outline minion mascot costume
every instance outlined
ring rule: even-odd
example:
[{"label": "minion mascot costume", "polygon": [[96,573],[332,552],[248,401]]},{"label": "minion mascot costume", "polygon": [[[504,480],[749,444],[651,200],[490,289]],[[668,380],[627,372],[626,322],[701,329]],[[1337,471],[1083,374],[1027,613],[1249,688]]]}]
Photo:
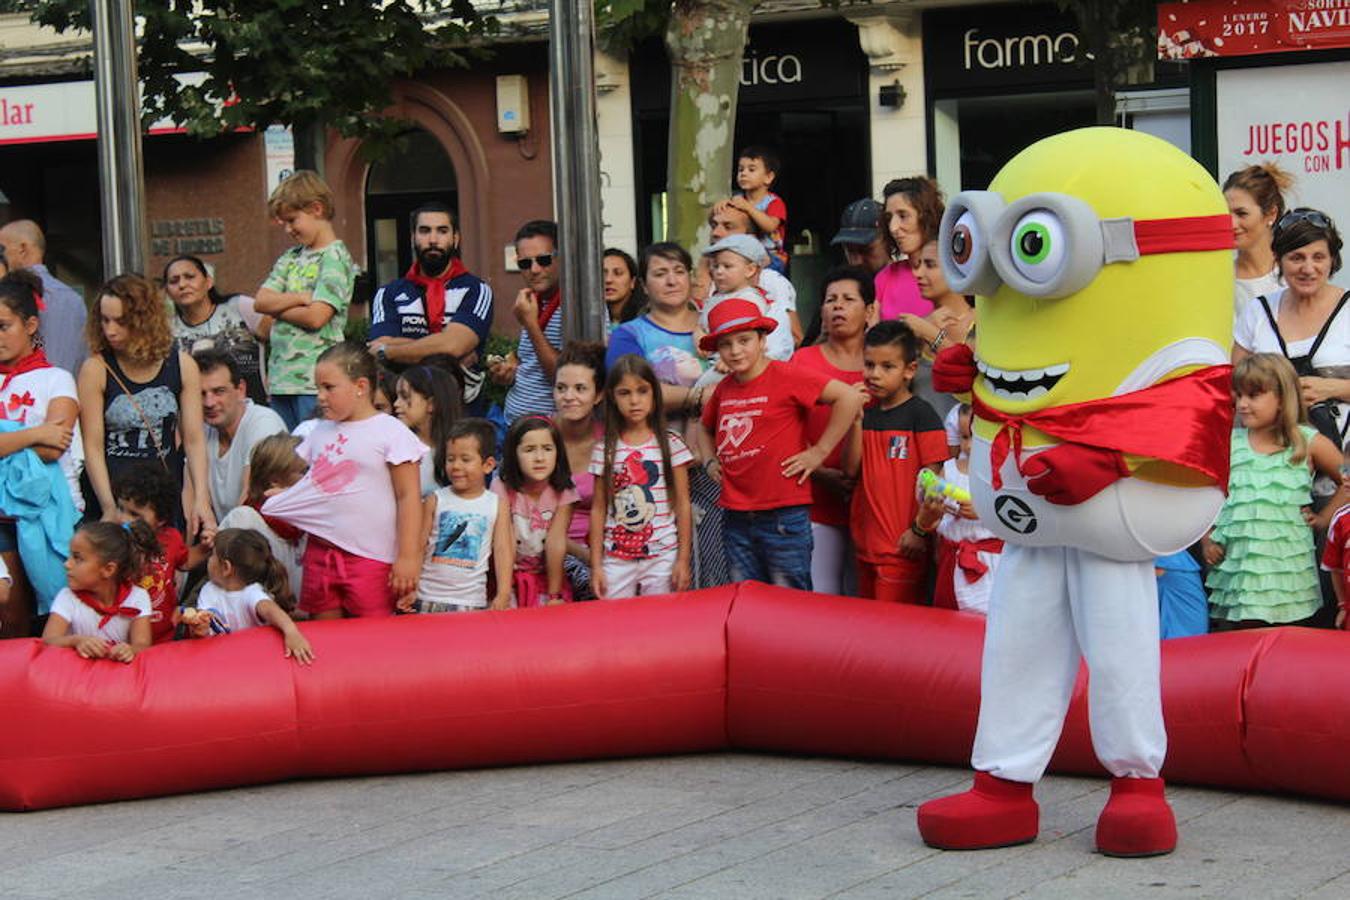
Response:
[{"label": "minion mascot costume", "polygon": [[981,521],[1007,543],[991,594],[983,658],[981,703],[972,761],[976,776],[971,791],[925,803],[917,812],[924,842],[943,849],[981,849],[1034,840],[1040,813],[1032,794],[1057,744],[1082,656],[1088,664],[1090,721],[1094,751],[1114,780],[1096,831],[1097,849],[1111,856],[1148,856],[1174,850],[1177,828],[1159,774],[1167,746],[1160,697],[1159,615],[1153,558],[1189,546],[1212,524],[1224,499],[1229,463],[1233,240],[1224,198],[1211,176],[1185,154],[1158,138],[1115,128],[1086,128],[1043,139],[1009,161],[986,191],[962,192],[949,204],[939,229],[942,264],[953,291],[978,295],[978,358],[964,345],[943,352],[934,367],[934,386],[956,393],[974,390],[975,432],[970,471],[974,504]]}]

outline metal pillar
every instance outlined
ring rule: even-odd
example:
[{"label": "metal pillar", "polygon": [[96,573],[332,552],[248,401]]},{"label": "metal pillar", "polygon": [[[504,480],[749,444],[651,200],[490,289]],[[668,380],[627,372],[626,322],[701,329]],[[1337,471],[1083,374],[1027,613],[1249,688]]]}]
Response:
[{"label": "metal pillar", "polygon": [[560,250],[563,260],[562,283],[564,340],[599,340],[603,337],[602,224],[600,196],[600,175],[593,60],[594,32],[593,7],[590,0],[550,0],[551,141]]},{"label": "metal pillar", "polygon": [[135,35],[131,4],[125,0],[91,0],[93,17],[95,80],[104,274],[108,277],[127,272],[144,272],[146,257],[146,228],[144,210],[144,181],[141,141],[140,105]]}]

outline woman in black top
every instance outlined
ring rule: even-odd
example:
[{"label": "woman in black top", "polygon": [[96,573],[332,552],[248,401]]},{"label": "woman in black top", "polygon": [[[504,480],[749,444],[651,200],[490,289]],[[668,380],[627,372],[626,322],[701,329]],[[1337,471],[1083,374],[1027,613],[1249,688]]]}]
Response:
[{"label": "woman in black top", "polygon": [[88,514],[112,521],[118,516],[112,487],[119,474],[136,461],[159,461],[181,487],[184,483],[184,459],[192,490],[184,496],[188,538],[193,540],[202,526],[215,527],[208,484],[199,372],[191,356],[174,348],[167,309],[155,284],[138,274],[117,276],[99,288],[97,303],[88,321],[87,338],[91,354],[81,367],[78,382],[86,475],[93,494]]}]

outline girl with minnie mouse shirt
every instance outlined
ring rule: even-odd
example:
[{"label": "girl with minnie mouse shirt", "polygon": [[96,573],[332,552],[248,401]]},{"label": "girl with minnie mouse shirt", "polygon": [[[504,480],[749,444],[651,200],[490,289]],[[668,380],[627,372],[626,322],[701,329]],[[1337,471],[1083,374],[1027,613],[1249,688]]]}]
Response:
[{"label": "girl with minnie mouse shirt", "polygon": [[692,522],[687,467],[694,458],[682,439],[666,430],[661,387],[652,368],[642,357],[631,354],[620,357],[608,371],[605,392],[605,440],[594,447],[589,469],[596,477],[591,516],[592,585],[597,596],[606,599],[685,591],[691,584]]}]

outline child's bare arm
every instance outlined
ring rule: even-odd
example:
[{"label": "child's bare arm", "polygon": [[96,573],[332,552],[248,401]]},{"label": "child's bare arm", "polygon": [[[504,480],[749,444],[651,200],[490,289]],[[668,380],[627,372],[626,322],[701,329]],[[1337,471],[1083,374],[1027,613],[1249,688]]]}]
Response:
[{"label": "child's bare arm", "polygon": [[258,603],[255,610],[260,618],[282,633],[285,646],[284,657],[293,658],[298,664],[309,665],[315,657],[312,647],[288,614],[274,600],[266,599]]},{"label": "child's bare arm", "polygon": [[77,636],[69,633],[70,622],[54,613],[49,616],[42,635],[43,642],[50,646],[72,648],[82,657],[87,659],[104,658],[108,655],[109,645],[101,638],[90,636]]},{"label": "child's bare arm", "polygon": [[549,525],[545,540],[545,558],[547,578],[547,588],[550,598],[561,593],[564,574],[564,561],[566,554],[566,532],[570,522],[572,503],[559,505]]},{"label": "child's bare arm", "polygon": [[496,584],[496,593],[491,602],[491,609],[509,609],[512,581],[514,569],[515,541],[509,503],[503,498],[498,496],[498,512],[494,527],[493,538],[493,561]]},{"label": "child's bare arm", "polygon": [[594,483],[594,492],[592,500],[589,539],[591,578],[592,591],[599,598],[603,600],[607,592],[603,566],[604,554],[603,540],[604,528],[609,502],[606,487],[602,479],[598,477]]},{"label": "child's bare arm", "polygon": [[276,317],[290,309],[307,305],[312,301],[312,295],[307,292],[283,292],[261,286],[256,293],[254,307],[257,312]]},{"label": "child's bare arm", "polygon": [[421,514],[419,465],[415,462],[405,462],[389,466],[396,500],[397,544],[397,557],[390,574],[390,586],[396,596],[402,596],[415,591],[420,573],[422,560],[419,551],[418,540],[422,518]]},{"label": "child's bare arm", "polygon": [[833,409],[827,424],[819,440],[807,449],[784,460],[782,474],[786,477],[797,477],[799,483],[804,482],[848,432],[863,406],[863,400],[854,388],[837,380],[830,380],[822,391],[818,403],[831,405]]},{"label": "child's bare arm", "polygon": [[672,499],[676,521],[677,537],[677,552],[672,575],[672,587],[675,592],[687,591],[691,585],[691,563],[693,539],[692,520],[688,475],[688,464],[673,468],[673,492]]}]

